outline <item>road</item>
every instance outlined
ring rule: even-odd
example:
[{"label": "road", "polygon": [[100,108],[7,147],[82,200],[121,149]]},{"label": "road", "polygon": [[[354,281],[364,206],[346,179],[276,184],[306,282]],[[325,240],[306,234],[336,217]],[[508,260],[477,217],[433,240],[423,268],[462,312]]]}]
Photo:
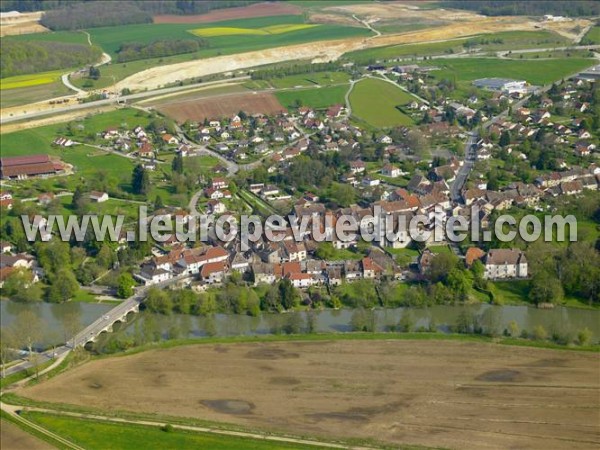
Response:
[{"label": "road", "polygon": [[465,156],[463,163],[450,187],[451,200],[455,202],[460,202],[461,198],[461,191],[469,175],[476,160],[476,152],[474,147],[479,137],[476,132],[471,132],[465,144],[465,148],[464,152]]},{"label": "road", "polygon": [[[72,112],[78,110],[93,109],[102,106],[117,104],[117,98],[109,98],[92,102],[71,105],[27,113],[21,114],[17,116],[7,117],[0,118],[0,124],[5,124],[18,121],[51,115]],[[226,80],[218,80],[190,85],[165,88],[122,96],[118,97],[118,102],[121,103],[139,99],[172,93],[198,89],[198,88],[217,84],[230,83],[238,83],[242,80],[250,79],[250,76],[241,76]]]}]

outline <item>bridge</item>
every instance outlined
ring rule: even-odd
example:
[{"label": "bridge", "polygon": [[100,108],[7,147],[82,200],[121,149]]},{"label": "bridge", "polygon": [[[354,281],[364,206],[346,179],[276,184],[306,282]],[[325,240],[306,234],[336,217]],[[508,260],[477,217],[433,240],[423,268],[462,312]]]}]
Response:
[{"label": "bridge", "polygon": [[161,289],[184,279],[188,277],[187,273],[160,283],[138,289],[134,295],[116,305],[115,307],[96,320],[74,336],[62,347],[69,349],[73,349],[80,346],[85,346],[86,344],[95,342],[101,334],[112,332],[115,324],[120,323],[126,323],[130,316],[139,312],[140,306],[146,298],[149,288],[154,287]]}]

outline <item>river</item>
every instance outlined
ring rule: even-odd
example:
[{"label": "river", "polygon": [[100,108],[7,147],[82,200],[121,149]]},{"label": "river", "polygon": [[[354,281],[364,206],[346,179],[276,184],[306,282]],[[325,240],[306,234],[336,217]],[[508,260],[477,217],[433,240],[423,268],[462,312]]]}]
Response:
[{"label": "river", "polygon": [[[550,335],[555,332],[574,335],[585,327],[593,333],[593,342],[600,340],[600,310],[589,310],[560,307],[552,309],[539,309],[528,306],[495,306],[480,304],[465,307],[440,305],[424,308],[408,308],[378,309],[362,320],[378,331],[388,331],[398,324],[403,314],[410,313],[415,330],[421,328],[428,329],[433,322],[439,332],[449,332],[451,327],[457,323],[461,311],[467,310],[472,315],[477,315],[484,327],[491,324],[500,332],[512,321],[516,322],[519,330],[524,330],[530,333],[540,324]],[[304,331],[310,322],[315,332],[352,332],[352,309],[316,311],[312,312],[310,320],[306,313],[297,314],[293,321],[291,314],[262,314],[257,317],[229,314],[217,314],[209,318],[175,314],[166,316],[144,312],[120,332],[125,334],[150,333],[165,339],[186,337],[252,335],[260,335],[283,332],[290,325]],[[81,329],[111,309],[111,304],[74,303],[56,304],[39,303],[33,304],[21,304],[3,300],[0,304],[1,327],[9,327],[22,310],[33,310],[43,321],[43,335],[41,342],[45,344],[64,342],[69,321],[77,320]]]}]

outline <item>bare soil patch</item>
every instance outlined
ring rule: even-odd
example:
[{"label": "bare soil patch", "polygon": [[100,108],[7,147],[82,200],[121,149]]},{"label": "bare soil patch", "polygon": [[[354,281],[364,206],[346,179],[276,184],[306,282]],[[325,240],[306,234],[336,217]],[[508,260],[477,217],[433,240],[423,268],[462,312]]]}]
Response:
[{"label": "bare soil patch", "polygon": [[176,102],[163,104],[157,108],[160,112],[169,116],[181,123],[187,120],[200,122],[207,118],[207,119],[230,117],[236,114],[241,110],[250,114],[275,114],[286,110],[279,102],[274,95],[267,93],[254,94],[250,93],[238,94],[232,94],[208,98]]},{"label": "bare soil patch", "polygon": [[153,18],[154,23],[206,23],[237,19],[286,15],[297,15],[302,13],[302,9],[294,5],[279,2],[277,3],[259,3],[244,7],[227,8],[212,11],[206,14],[185,16],[181,15],[158,15]]},{"label": "bare soil patch", "polygon": [[33,13],[3,14],[0,18],[0,37],[11,35],[29,34],[32,33],[46,32],[51,31],[38,23],[43,13],[41,12],[32,12]]},{"label": "bare soil patch", "polygon": [[478,449],[503,448],[567,448],[572,449],[597,448],[600,441],[599,413],[600,356],[596,354],[454,341],[369,341],[246,343],[188,346],[150,351],[134,355],[94,361],[24,390],[23,395],[44,401],[69,403],[111,410],[128,410],[190,417],[234,423],[249,427],[334,438],[371,438],[397,445],[409,443],[436,447]]},{"label": "bare soil patch", "polygon": [[14,424],[3,419],[0,423],[0,439],[2,450],[29,450],[33,449],[38,450],[43,450],[54,449],[51,445],[31,435]]}]

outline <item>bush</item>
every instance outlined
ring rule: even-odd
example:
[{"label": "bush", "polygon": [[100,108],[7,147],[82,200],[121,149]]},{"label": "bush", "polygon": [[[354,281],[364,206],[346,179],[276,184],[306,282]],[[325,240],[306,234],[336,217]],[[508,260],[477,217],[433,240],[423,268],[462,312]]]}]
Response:
[{"label": "bush", "polygon": [[161,427],[161,429],[162,431],[167,432],[172,432],[174,431],[174,427],[170,424],[166,424]]}]

